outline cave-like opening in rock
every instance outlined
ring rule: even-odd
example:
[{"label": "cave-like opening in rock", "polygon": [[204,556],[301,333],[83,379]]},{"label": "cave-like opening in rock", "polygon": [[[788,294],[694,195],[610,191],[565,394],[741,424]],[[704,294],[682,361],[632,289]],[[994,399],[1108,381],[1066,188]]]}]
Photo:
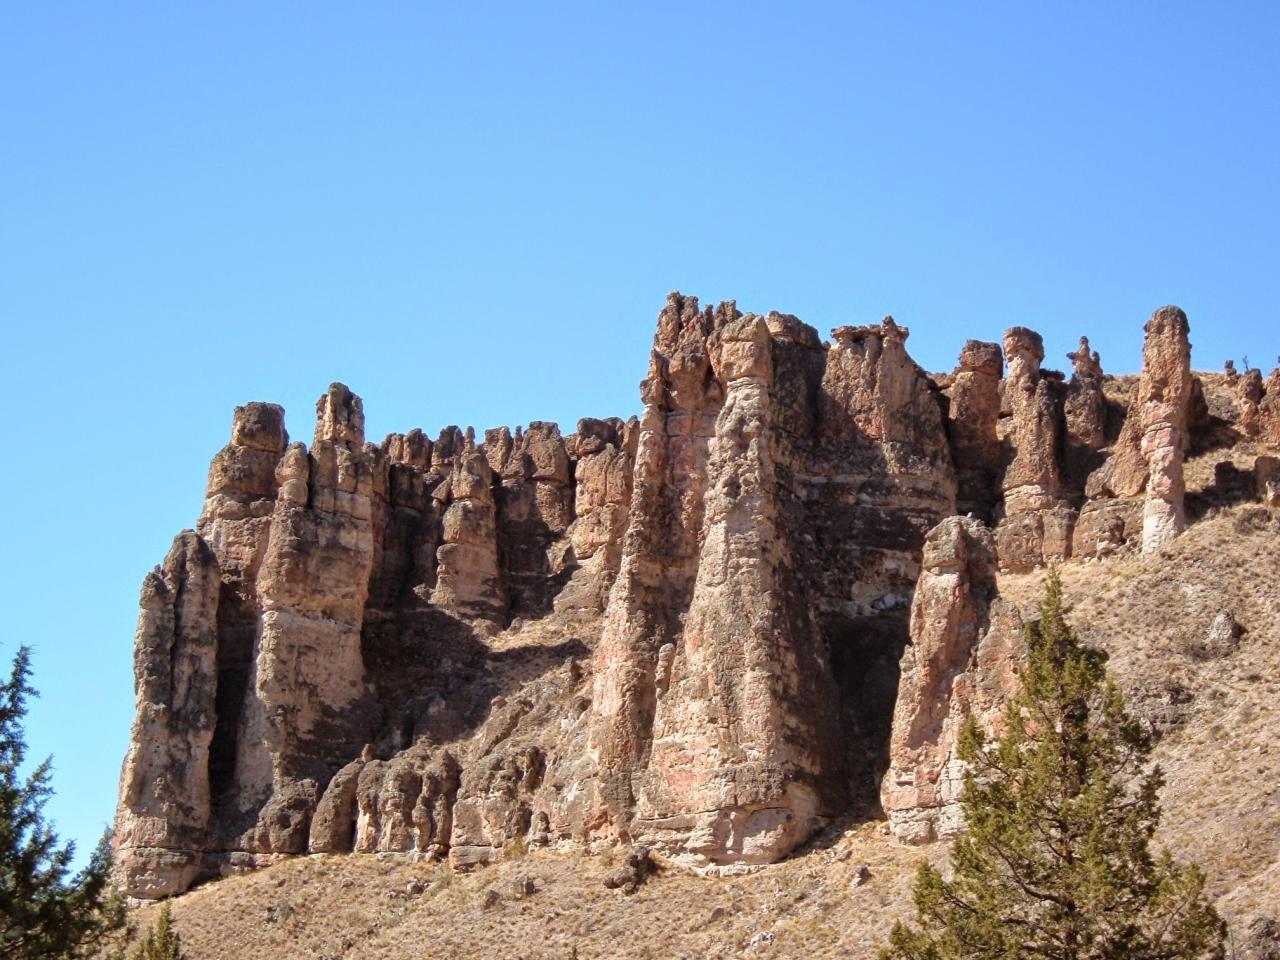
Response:
[{"label": "cave-like opening in rock", "polygon": [[899,678],[899,662],[908,640],[907,614],[903,611],[860,619],[831,618],[824,623],[823,632],[828,644],[832,674],[839,693],[841,734],[844,770],[850,797],[850,813],[859,816],[873,816],[879,813],[879,783],[888,766],[889,744]]}]

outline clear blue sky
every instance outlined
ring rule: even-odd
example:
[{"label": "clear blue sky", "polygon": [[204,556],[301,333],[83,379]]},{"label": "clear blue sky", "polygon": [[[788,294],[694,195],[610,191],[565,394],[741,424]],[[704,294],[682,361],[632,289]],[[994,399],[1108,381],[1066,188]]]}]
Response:
[{"label": "clear blue sky", "polygon": [[1218,369],[1227,355],[1269,367],[1279,350],[1280,10],[1274,3],[730,4],[617,4],[9,3],[0,19],[0,307],[6,400],[0,493],[5,508],[0,575],[6,614],[0,656],[31,642],[40,690],[28,731],[34,755],[54,754],[56,798],[50,808],[64,835],[89,847],[110,817],[132,709],[131,648],[140,579],[199,513],[208,459],[228,438],[232,406],[256,398],[284,403],[294,437],[309,440],[314,399],[335,378],[363,394],[371,437],[416,426],[491,425],[635,413],[655,316],[669,289],[795,313],[821,330],[893,314],[913,331],[908,348],[929,369],[949,369],[965,337],[994,339],[1012,323],[1042,330],[1053,365],[1086,332],[1113,373],[1137,369],[1144,318],[1168,301],[1189,311],[1197,366]]}]

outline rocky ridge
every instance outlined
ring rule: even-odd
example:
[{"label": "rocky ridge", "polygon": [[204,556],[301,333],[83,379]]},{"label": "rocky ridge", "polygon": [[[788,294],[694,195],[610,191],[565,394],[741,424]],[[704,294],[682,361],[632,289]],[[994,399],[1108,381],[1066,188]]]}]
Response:
[{"label": "rocky ridge", "polygon": [[[254,402],[234,411],[231,442],[213,458],[202,517],[144,582],[135,654],[137,715],[123,773],[114,844],[126,893],[149,900],[298,853],[389,852],[469,867],[521,847],[644,844],[665,862],[726,873],[782,859],[836,818],[885,815],[898,838],[919,843],[957,831],[955,735],[968,713],[991,724],[1016,681],[1020,615],[997,591],[997,573],[1165,549],[1188,523],[1184,455],[1227,431],[1267,449],[1280,445],[1280,376],[1240,376],[1234,404],[1214,412],[1190,366],[1189,323],[1178,308],[1161,308],[1147,324],[1143,368],[1125,405],[1108,398],[1099,356],[1082,339],[1070,379],[1043,367],[1043,340],[1025,327],[1006,331],[1003,346],[970,340],[953,375],[929,376],[906,354],[907,329],[893,322],[833,330],[831,343],[789,314],[758,316],[672,294],[660,315],[639,420],[584,420],[566,437],[552,423],[475,433],[449,426],[433,442],[418,430],[366,444],[361,400],[337,383],[319,400],[312,446],[289,442],[279,406]],[[1221,492],[1275,504],[1279,460],[1223,471]]]}]

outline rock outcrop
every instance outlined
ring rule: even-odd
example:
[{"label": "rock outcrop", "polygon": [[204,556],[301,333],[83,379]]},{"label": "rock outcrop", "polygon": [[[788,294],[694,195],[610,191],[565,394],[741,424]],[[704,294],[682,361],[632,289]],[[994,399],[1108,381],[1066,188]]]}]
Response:
[{"label": "rock outcrop", "polygon": [[1076,495],[1083,494],[1088,475],[1099,465],[1100,453],[1106,442],[1106,401],[1103,386],[1103,372],[1098,352],[1091,349],[1088,338],[1082,336],[1077,350],[1066,354],[1073,365],[1073,373],[1067,387],[1064,405],[1065,432],[1064,477],[1067,487]]},{"label": "rock outcrop", "polygon": [[[741,316],[731,303],[700,313],[695,301],[674,296],[663,312],[644,395],[631,518],[597,652],[592,734],[611,830],[695,867],[777,860],[844,805],[872,775],[867,757],[850,757],[839,733],[878,696],[891,703],[892,669],[905,639],[905,610],[925,530],[954,509],[954,483],[940,405],[927,379],[904,352],[907,331],[888,318],[879,327],[837,328],[826,351],[810,328],[785,315]],[[881,661],[883,676],[865,669]]]},{"label": "rock outcrop", "polygon": [[1064,496],[1062,451],[1064,430],[1062,380],[1040,369],[1044,354],[1042,336],[1021,326],[1005,331],[1004,345],[1008,374],[1003,386],[1003,404],[1009,416],[1001,481],[1002,506],[995,531],[1000,568],[1010,570],[1022,570],[1070,557],[1072,529],[1077,515]]},{"label": "rock outcrop", "polygon": [[1153,552],[1177,536],[1185,526],[1183,462],[1189,439],[1189,423],[1193,386],[1190,363],[1189,327],[1186,315],[1178,307],[1168,306],[1155,311],[1145,329],[1142,373],[1131,397],[1125,423],[1107,461],[1090,475],[1085,490],[1091,502],[1083,508],[1075,539],[1078,554],[1088,556],[1100,554],[1119,537],[1128,542],[1138,526],[1142,551]]},{"label": "rock outcrop", "polygon": [[1247,369],[1239,379],[1237,387],[1237,427],[1246,438],[1255,439],[1262,433],[1262,421],[1261,406],[1265,392],[1261,371],[1255,368]]},{"label": "rock outcrop", "polygon": [[1273,445],[1280,445],[1280,367],[1272,369],[1265,382],[1264,395],[1259,405],[1260,435],[1263,442]]},{"label": "rock outcrop", "polygon": [[[289,443],[281,407],[257,402],[235,409],[230,443],[213,458],[202,516],[144,583],[135,655],[138,712],[122,778],[115,837],[117,871],[130,897],[162,898],[207,878],[302,853],[379,852],[446,861],[462,870],[526,846],[634,842],[670,861],[704,870],[741,870],[783,858],[831,818],[884,809],[896,834],[915,842],[957,830],[955,737],[967,713],[994,724],[1017,671],[1018,614],[994,595],[995,573],[1167,541],[1183,524],[1181,466],[1193,394],[1185,315],[1165,307],[1148,324],[1143,369],[1120,437],[1107,448],[1107,406],[1099,357],[1082,338],[1070,382],[1045,369],[1040,335],[1014,327],[1000,344],[968,341],[952,376],[931,378],[907,354],[908,329],[893,322],[836,328],[829,343],[793,316],[742,314],[731,301],[703,310],[695,298],[672,294],[659,317],[638,419],[581,419],[570,436],[546,421],[477,433],[450,425],[433,440],[417,428],[366,444],[362,400],[337,383],[318,402],[312,444]],[[1266,457],[1255,472],[1260,497],[1276,500]],[[1271,385],[1256,404],[1264,443]]]},{"label": "rock outcrop", "polygon": [[950,516],[931,531],[925,543],[923,569],[911,607],[911,643],[903,657],[899,695],[893,719],[889,769],[881,785],[881,802],[893,834],[905,842],[919,843],[955,834],[964,826],[958,805],[964,768],[956,753],[960,732],[971,714],[989,732],[996,729],[1004,702],[1017,688],[1018,664],[1022,655],[1022,624],[1016,608],[996,596],[995,540],[980,520]]},{"label": "rock outcrop", "polygon": [[1000,383],[1003,370],[1003,356],[1000,344],[971,340],[964,345],[951,381],[949,411],[950,438],[957,475],[957,509],[990,521],[998,492],[998,479],[1002,450],[998,427],[1000,412]]},{"label": "rock outcrop", "polygon": [[[497,771],[464,775],[455,753],[436,745],[481,736],[497,690],[483,641],[518,618],[543,612],[563,586],[576,584],[580,605],[598,618],[617,560],[630,493],[630,453],[622,421],[584,421],[591,436],[562,438],[553,425],[532,423],[528,431],[499,431],[489,450],[453,426],[433,443],[417,430],[389,436],[379,448],[365,443],[362,401],[339,383],[318,401],[312,447],[289,443],[280,406],[256,403],[235,409],[231,443],[214,457],[198,529],[181,534],[163,565],[145,579],[136,649],[138,717],[123,774],[115,840],[119,876],[130,896],[152,898],[178,893],[201,878],[308,851],[379,849],[446,857],[455,845],[453,808],[472,790],[491,793],[509,757],[496,748],[518,725],[488,743]],[[584,529],[576,529],[574,469],[583,459]],[[575,556],[573,544],[602,559],[589,570]],[[559,647],[568,655],[586,652],[572,639]],[[416,790],[404,806],[395,796]]]},{"label": "rock outcrop", "polygon": [[215,719],[216,623],[220,589],[219,563],[208,545],[191,530],[178,535],[164,562],[144,579],[135,651],[136,714],[120,784],[120,808],[114,835],[117,847],[125,852],[120,880],[135,897],[156,898],[186,889],[197,877],[208,838],[211,803],[209,770]]}]

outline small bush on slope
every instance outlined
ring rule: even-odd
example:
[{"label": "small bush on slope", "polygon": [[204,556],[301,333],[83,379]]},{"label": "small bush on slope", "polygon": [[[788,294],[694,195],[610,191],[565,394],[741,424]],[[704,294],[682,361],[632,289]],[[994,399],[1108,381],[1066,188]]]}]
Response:
[{"label": "small bush on slope", "polygon": [[1167,852],[1154,857],[1148,848],[1159,821],[1160,770],[1145,770],[1151,749],[1149,734],[1125,710],[1123,697],[1106,675],[1104,652],[1081,646],[1064,617],[1061,583],[1055,573],[1048,578],[1039,621],[1027,629],[1028,655],[1022,690],[1004,712],[1004,736],[990,742],[970,720],[961,739],[959,754],[968,765],[961,803],[970,829],[952,848],[950,879],[927,864],[920,867],[914,893],[918,927],[896,924],[881,960],[950,960],[954,958],[1043,958],[1047,960],[1162,960],[1224,957],[1224,926],[1204,892],[1205,878],[1197,867],[1176,865]]}]

